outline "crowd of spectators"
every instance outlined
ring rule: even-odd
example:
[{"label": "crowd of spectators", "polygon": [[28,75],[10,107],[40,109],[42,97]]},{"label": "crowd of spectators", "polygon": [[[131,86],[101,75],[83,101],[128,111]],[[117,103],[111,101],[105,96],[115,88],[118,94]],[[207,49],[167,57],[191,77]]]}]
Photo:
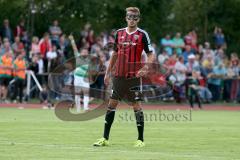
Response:
[{"label": "crowd of spectators", "polygon": [[[236,102],[240,100],[240,81],[239,77],[240,67],[239,59],[237,53],[231,53],[229,58],[226,53],[227,49],[227,44],[225,40],[224,34],[221,28],[215,27],[213,34],[213,44],[206,42],[201,45],[198,41],[198,35],[194,30],[183,36],[179,32],[174,35],[167,34],[164,38],[161,39],[159,44],[152,44],[154,48],[158,63],[166,66],[171,69],[172,74],[167,77],[178,89],[176,97],[174,93],[169,97],[173,96],[176,100],[180,101],[186,97],[186,82],[193,72],[197,72],[201,87],[199,93],[203,101],[209,102],[214,101],[223,100],[227,102],[234,101]],[[71,45],[66,35],[60,26],[58,20],[54,20],[47,31],[40,37],[34,36],[30,38],[26,29],[24,20],[21,20],[15,28],[12,28],[8,19],[5,19],[0,30],[0,82],[0,100],[8,102],[9,100],[16,101],[18,96],[21,103],[26,87],[26,77],[22,77],[25,87],[16,89],[16,83],[12,80],[15,80],[14,72],[7,76],[5,72],[9,69],[16,70],[20,68],[14,68],[14,62],[8,66],[5,66],[5,61],[1,59],[6,55],[11,58],[12,63],[20,56],[25,56],[26,66],[20,69],[32,70],[36,76],[41,85],[45,86],[47,83],[47,74],[52,70],[74,56],[71,49]],[[111,53],[109,50],[104,49],[108,42],[114,42],[114,31],[108,33],[102,32],[96,35],[91,25],[88,22],[76,37],[80,37],[76,40],[78,48],[88,48],[90,54],[98,57],[99,61],[96,65],[99,73],[91,87],[92,88],[104,89],[104,72],[109,60]],[[32,93],[30,98],[42,96],[37,90]],[[10,88],[15,88],[15,96],[7,92]],[[53,98],[59,99],[58,94],[52,94]]]}]

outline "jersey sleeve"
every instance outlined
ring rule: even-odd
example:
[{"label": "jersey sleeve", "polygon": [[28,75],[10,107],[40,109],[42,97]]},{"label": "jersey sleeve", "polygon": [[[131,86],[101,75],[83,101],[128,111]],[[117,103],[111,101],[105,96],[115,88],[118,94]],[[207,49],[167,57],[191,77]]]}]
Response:
[{"label": "jersey sleeve", "polygon": [[147,54],[148,54],[152,52],[153,52],[153,48],[152,48],[150,39],[148,35],[149,34],[145,32],[143,35],[143,37],[142,41],[144,46],[144,50],[146,53]]}]

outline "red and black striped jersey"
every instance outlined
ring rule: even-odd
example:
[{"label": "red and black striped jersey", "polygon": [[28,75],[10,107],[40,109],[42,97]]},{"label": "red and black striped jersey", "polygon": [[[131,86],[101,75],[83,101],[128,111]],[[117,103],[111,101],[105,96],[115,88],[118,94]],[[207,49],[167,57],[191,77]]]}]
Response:
[{"label": "red and black striped jersey", "polygon": [[127,28],[124,28],[117,30],[115,36],[115,50],[117,55],[117,59],[115,65],[115,71],[114,75],[117,77],[130,77],[128,78],[134,77],[141,67],[141,58],[143,51],[145,51],[147,55],[153,51],[151,44],[150,39],[147,32],[139,28],[138,27],[136,31],[129,33],[128,34]]}]

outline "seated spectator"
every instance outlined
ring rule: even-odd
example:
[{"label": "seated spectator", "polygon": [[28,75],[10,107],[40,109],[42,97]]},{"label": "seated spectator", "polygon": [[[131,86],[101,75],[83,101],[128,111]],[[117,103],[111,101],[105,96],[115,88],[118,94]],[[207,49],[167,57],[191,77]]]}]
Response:
[{"label": "seated spectator", "polygon": [[158,59],[159,63],[162,64],[163,64],[165,60],[169,58],[169,57],[166,50],[163,50],[162,54],[159,54]]},{"label": "seated spectator", "polygon": [[20,41],[20,37],[15,37],[15,41],[12,46],[14,53],[14,57],[18,57],[18,55],[20,55],[24,50],[24,44]]},{"label": "seated spectator", "polygon": [[210,65],[214,65],[214,61],[212,56],[210,55],[208,55],[206,59],[203,60],[202,65],[203,68],[206,68]]},{"label": "seated spectator", "polygon": [[185,65],[188,61],[188,58],[189,56],[194,54],[191,49],[191,46],[190,45],[186,45],[185,47],[185,51],[183,53],[184,63]]},{"label": "seated spectator", "polygon": [[196,56],[192,54],[193,55],[189,55],[188,58],[188,62],[186,64],[187,70],[187,74],[192,75],[190,74],[194,71],[200,71],[200,66],[198,61],[195,60]]},{"label": "seated spectator", "polygon": [[163,48],[163,50],[167,51],[167,53],[170,57],[171,56],[173,52],[172,47],[173,47],[173,43],[169,34],[167,34],[165,38],[162,38],[160,43]]},{"label": "seated spectator", "polygon": [[172,41],[174,50],[175,50],[178,56],[181,56],[182,55],[182,51],[185,47],[185,45],[184,41],[181,37],[181,33],[177,32],[179,33],[176,33],[176,35],[173,39]]},{"label": "seated spectator", "polygon": [[178,55],[174,54],[172,55],[167,59],[164,61],[164,67],[165,65],[167,69],[168,68],[172,70],[173,70],[177,61],[177,56]]},{"label": "seated spectator", "polygon": [[210,44],[209,42],[205,42],[204,46],[205,44],[205,48],[203,50],[203,55],[202,60],[204,60],[208,57],[206,56],[210,56],[208,55],[212,56],[213,59],[215,55],[215,54],[213,50],[211,49]]}]

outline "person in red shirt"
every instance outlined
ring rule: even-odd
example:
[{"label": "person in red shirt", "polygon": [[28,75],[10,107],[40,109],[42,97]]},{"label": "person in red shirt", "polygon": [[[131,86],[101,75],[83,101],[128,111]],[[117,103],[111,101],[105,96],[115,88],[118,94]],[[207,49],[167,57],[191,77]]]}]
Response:
[{"label": "person in red shirt", "polygon": [[14,32],[14,36],[16,37],[20,37],[21,40],[24,35],[24,32],[26,32],[25,24],[25,20],[23,19],[22,19],[19,24],[20,25],[17,25]]},{"label": "person in red shirt", "polygon": [[51,41],[49,37],[49,33],[45,33],[43,39],[40,40],[39,44],[41,57],[43,58],[44,63],[44,67],[45,71],[47,70],[48,60],[46,56],[47,52],[51,51],[52,49],[52,45]]},{"label": "person in red shirt", "polygon": [[[113,74],[113,83],[112,94],[109,101],[108,108],[105,118],[104,132],[103,137],[93,144],[95,146],[105,146],[109,144],[108,140],[111,126],[114,120],[115,112],[117,106],[119,101],[126,98],[130,103],[134,110],[135,114],[138,132],[138,139],[136,142],[135,147],[141,147],[145,146],[143,137],[144,127],[144,117],[140,102],[137,99],[139,92],[133,92],[129,89],[136,86],[140,86],[140,77],[146,76],[146,75],[150,69],[148,64],[152,64],[154,62],[155,58],[148,34],[147,32],[137,27],[140,20],[140,10],[136,7],[130,7],[126,9],[126,15],[127,27],[120,29],[116,31],[115,42],[115,50],[110,59],[110,63],[107,69],[104,80],[105,84],[108,85],[110,80],[110,75]],[[147,55],[147,62],[141,69],[141,57],[144,50]],[[112,73],[114,66],[116,72]]]}]

